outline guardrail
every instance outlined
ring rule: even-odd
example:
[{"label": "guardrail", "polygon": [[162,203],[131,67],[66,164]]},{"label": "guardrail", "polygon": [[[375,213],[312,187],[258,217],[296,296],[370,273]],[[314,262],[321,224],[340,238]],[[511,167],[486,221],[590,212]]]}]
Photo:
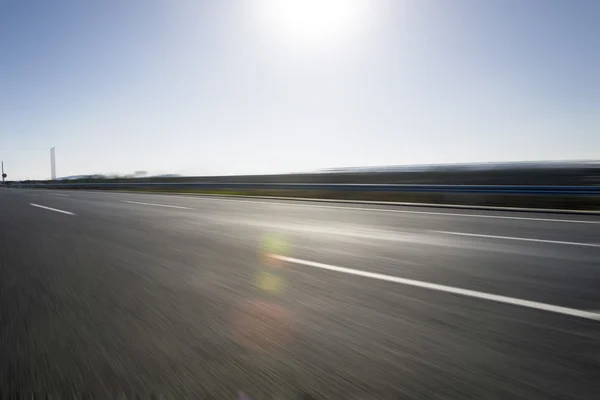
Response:
[{"label": "guardrail", "polygon": [[383,192],[414,193],[461,193],[502,194],[556,195],[577,196],[600,196],[600,185],[592,186],[532,186],[510,185],[430,185],[408,184],[326,184],[284,183],[280,184],[268,183],[234,183],[212,182],[141,182],[81,183],[77,182],[69,183],[31,183],[27,184],[14,182],[10,186],[20,188],[69,189],[196,189],[257,189],[280,190],[341,191]]}]

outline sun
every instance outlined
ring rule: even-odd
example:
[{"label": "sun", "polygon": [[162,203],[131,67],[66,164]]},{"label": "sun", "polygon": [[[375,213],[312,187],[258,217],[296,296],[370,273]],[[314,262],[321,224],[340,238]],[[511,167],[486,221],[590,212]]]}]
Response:
[{"label": "sun", "polygon": [[362,18],[366,13],[369,0],[263,0],[261,6],[267,24],[274,28],[273,34],[284,35],[290,39],[302,44],[312,44],[339,39],[355,30],[361,23]]}]

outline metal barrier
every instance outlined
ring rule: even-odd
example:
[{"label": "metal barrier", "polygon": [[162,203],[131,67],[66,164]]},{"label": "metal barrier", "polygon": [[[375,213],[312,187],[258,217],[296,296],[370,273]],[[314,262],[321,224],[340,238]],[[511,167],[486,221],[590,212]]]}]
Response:
[{"label": "metal barrier", "polygon": [[507,194],[588,196],[600,196],[600,185],[592,186],[532,186],[510,185],[430,185],[408,184],[326,184],[284,183],[280,184],[268,183],[234,183],[212,182],[112,182],[108,183],[102,182],[86,183],[78,182],[26,183],[13,182],[10,187],[21,188],[67,189],[199,189],[253,189],[319,191],[345,191],[419,193],[456,193]]}]

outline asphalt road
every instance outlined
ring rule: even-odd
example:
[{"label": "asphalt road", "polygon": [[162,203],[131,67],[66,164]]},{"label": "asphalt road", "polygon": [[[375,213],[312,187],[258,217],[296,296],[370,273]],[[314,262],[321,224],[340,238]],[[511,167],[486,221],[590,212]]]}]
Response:
[{"label": "asphalt road", "polygon": [[40,398],[196,398],[239,399],[241,392],[258,399],[600,399],[600,217],[594,216],[394,207],[286,201],[124,193],[0,189],[0,397]]}]

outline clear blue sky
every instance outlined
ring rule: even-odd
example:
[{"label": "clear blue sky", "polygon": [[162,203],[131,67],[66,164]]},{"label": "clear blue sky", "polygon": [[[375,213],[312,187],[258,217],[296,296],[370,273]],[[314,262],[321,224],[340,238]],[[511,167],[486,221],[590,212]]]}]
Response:
[{"label": "clear blue sky", "polygon": [[452,0],[291,0],[246,0],[183,1],[173,0],[89,0],[57,1],[0,0],[0,154],[12,179],[49,177],[49,147],[56,146],[58,176],[98,173],[130,173],[137,169],[157,173],[203,174],[272,173],[345,166],[523,160],[599,159],[600,149],[600,0]]}]

